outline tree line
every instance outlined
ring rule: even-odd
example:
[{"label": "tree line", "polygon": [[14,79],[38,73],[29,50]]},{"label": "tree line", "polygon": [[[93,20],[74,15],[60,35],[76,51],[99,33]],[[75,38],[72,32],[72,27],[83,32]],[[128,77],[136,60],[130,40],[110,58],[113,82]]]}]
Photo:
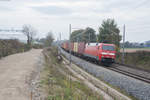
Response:
[{"label": "tree line", "polygon": [[22,52],[28,51],[29,49],[27,45],[28,44],[23,43],[16,39],[0,39],[0,59],[3,57],[13,54],[17,53]]},{"label": "tree line", "polygon": [[[92,42],[109,43],[115,44],[118,47],[120,47],[120,42],[122,38],[120,34],[119,35],[120,31],[117,25],[117,24],[114,19],[106,19],[105,21],[104,19],[101,25],[98,29],[98,34],[96,34],[96,31],[92,28],[90,27],[86,27],[88,28],[76,30],[71,33],[70,38],[71,42],[84,42],[88,43]],[[30,25],[24,25],[23,28],[23,32],[25,36],[26,34],[27,39],[27,43],[29,47],[32,47],[32,45],[34,41],[35,40],[40,43],[45,47],[50,46],[54,39],[53,34],[51,31],[46,34],[48,35],[44,38],[39,39],[35,39],[36,33],[37,35],[37,30],[35,29]]]},{"label": "tree line", "polygon": [[[33,27],[30,25],[23,25],[23,29],[22,31],[26,37],[27,39],[27,43],[24,43],[22,42],[17,39],[0,39],[0,60],[3,57],[13,54],[21,52],[24,52],[30,50],[32,48],[41,48],[51,46],[51,42],[52,43],[54,39],[52,33],[53,32],[48,32],[46,37],[45,38],[37,39],[36,38],[37,30]],[[36,43],[37,42],[39,43]]]},{"label": "tree line", "polygon": [[[127,48],[145,48],[148,47],[146,48],[150,47],[150,41],[142,42],[144,43],[132,42],[126,41],[124,44],[124,47]],[[121,43],[120,45],[122,46],[123,44]]]},{"label": "tree line", "polygon": [[108,43],[112,43],[119,47],[120,45],[121,38],[122,38],[120,34],[119,35],[120,31],[117,25],[117,24],[114,19],[106,19],[105,21],[104,19],[101,25],[98,30],[99,33],[97,35],[96,32],[93,28],[87,27],[86,29],[82,29],[76,30],[71,33],[70,40],[73,42],[87,42],[85,43],[92,42]]},{"label": "tree line", "polygon": [[38,44],[44,47],[52,46],[51,45],[54,39],[53,35],[51,31],[47,33],[46,37],[44,38],[39,39],[34,37],[37,35],[37,30],[33,27],[30,25],[23,25],[23,31],[22,31],[27,38],[27,44],[29,48],[30,48],[34,47],[36,43],[33,42],[38,42]]}]

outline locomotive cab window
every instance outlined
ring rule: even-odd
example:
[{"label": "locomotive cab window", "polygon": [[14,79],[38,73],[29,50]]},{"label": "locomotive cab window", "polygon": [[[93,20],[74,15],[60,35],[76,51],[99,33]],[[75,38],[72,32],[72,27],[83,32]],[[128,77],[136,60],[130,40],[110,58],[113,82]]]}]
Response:
[{"label": "locomotive cab window", "polygon": [[104,50],[114,51],[115,50],[114,46],[109,46],[103,45],[102,48]]}]

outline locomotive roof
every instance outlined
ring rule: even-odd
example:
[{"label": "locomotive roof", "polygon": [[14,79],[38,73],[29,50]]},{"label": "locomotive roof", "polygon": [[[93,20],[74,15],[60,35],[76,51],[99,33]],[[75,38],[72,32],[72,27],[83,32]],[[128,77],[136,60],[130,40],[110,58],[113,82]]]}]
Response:
[{"label": "locomotive roof", "polygon": [[91,46],[104,45],[111,45],[112,46],[113,45],[114,47],[114,44],[102,43],[86,43],[86,45]]}]

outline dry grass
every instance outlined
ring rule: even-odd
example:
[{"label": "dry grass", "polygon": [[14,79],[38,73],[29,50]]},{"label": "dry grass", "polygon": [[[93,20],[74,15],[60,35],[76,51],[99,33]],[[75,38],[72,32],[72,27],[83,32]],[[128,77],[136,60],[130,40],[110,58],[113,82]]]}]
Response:
[{"label": "dry grass", "polygon": [[[135,52],[125,53],[125,64],[139,68],[146,70],[149,70],[150,72],[150,52],[144,51],[137,51]],[[120,52],[119,54],[118,52],[116,61],[120,63],[121,63],[122,59],[122,56]]]},{"label": "dry grass", "polygon": [[28,46],[26,44],[22,43],[17,40],[13,39],[8,39],[10,40],[0,40],[0,58],[3,57],[7,56],[11,54],[22,52],[29,50]]},{"label": "dry grass", "polygon": [[57,59],[57,50],[53,48],[48,48],[50,49],[44,50],[45,55],[49,55],[47,56],[45,56],[45,70],[43,72],[43,77],[41,81],[41,86],[44,87],[47,92],[47,100],[104,100],[103,98],[96,93],[95,93],[85,85],[81,82],[81,80],[74,76],[64,65],[61,61]]},{"label": "dry grass", "polygon": [[[150,52],[150,48],[125,48],[125,52],[132,53],[132,52],[141,51],[145,51]],[[120,52],[123,52],[123,49],[121,49]]]}]

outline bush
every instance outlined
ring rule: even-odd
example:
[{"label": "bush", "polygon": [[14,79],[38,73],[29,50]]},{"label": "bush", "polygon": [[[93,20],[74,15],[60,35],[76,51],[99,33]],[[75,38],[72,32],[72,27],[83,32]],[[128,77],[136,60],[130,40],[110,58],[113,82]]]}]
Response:
[{"label": "bush", "polygon": [[33,47],[35,49],[42,49],[43,47],[43,45],[39,44],[33,44],[32,48]]},{"label": "bush", "polygon": [[[138,52],[126,53],[125,54],[125,64],[130,65],[134,67],[143,68],[141,69],[149,70],[150,72],[150,52],[146,51],[136,51]],[[121,53],[117,53],[116,61],[120,63],[121,63],[122,58],[122,54]]]},{"label": "bush", "polygon": [[29,50],[30,48],[28,45],[20,42],[16,39],[8,39],[6,40],[0,39],[0,58],[3,57],[7,56],[11,54],[22,52]]}]

